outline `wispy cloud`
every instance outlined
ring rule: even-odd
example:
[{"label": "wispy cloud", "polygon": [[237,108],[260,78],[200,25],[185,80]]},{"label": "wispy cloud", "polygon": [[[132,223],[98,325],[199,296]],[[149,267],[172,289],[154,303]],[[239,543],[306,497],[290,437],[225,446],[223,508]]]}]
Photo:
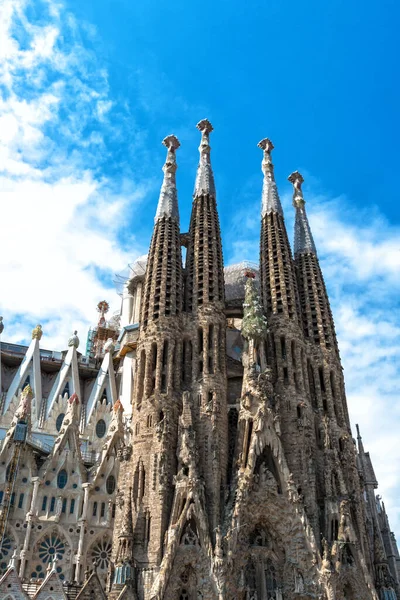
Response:
[{"label": "wispy cloud", "polygon": [[[128,162],[110,166],[121,170],[118,176],[107,177],[110,148],[114,140],[121,141],[125,118],[110,96],[106,72],[90,48],[90,37],[94,35],[93,28],[80,26],[61,4],[44,0],[40,7],[40,19],[31,18],[27,0],[5,0],[0,7],[0,186],[3,206],[1,220],[2,252],[0,256],[2,295],[1,309],[6,323],[7,339],[19,341],[27,337],[30,328],[37,320],[45,324],[44,345],[63,348],[71,330],[76,327],[84,338],[88,325],[94,319],[96,303],[104,297],[118,300],[110,284],[113,275],[142,251],[124,228],[124,222],[119,217],[123,214],[127,220],[147,189],[134,179]],[[131,129],[129,144],[134,143],[135,135]]]},{"label": "wispy cloud", "polygon": [[[400,540],[400,455],[398,451],[400,419],[400,340],[399,316],[400,312],[400,230],[388,223],[377,207],[369,207],[362,211],[354,209],[350,199],[345,196],[334,198],[320,192],[321,185],[312,176],[305,178],[312,183],[305,188],[308,214],[315,240],[333,311],[345,376],[348,403],[353,426],[360,424],[366,450],[370,452],[392,525]],[[233,263],[244,259],[258,261],[259,227],[260,181],[250,181],[243,192],[247,199],[244,208],[234,216],[225,243],[231,251],[227,262]],[[293,229],[293,210],[289,189],[282,186],[285,193],[281,194],[289,237]]]}]

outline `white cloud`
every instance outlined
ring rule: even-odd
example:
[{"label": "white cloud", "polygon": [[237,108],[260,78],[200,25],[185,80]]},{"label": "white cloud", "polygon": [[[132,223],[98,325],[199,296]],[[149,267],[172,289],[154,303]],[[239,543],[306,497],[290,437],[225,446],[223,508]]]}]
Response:
[{"label": "white cloud", "polygon": [[134,258],[133,238],[130,252],[123,250],[120,241],[120,214],[130,215],[133,205],[144,195],[144,187],[134,184],[122,173],[120,180],[98,176],[104,135],[112,130],[118,135],[118,126],[109,119],[114,104],[108,94],[107,74],[91,52],[83,46],[77,22],[58,4],[45,0],[42,7],[47,18],[37,25],[26,17],[28,0],[4,0],[0,9],[0,82],[3,92],[0,102],[0,188],[2,199],[1,230],[2,250],[0,261],[2,295],[0,308],[6,325],[5,336],[9,341],[20,341],[29,337],[29,328],[39,321],[44,325],[43,345],[52,348],[64,348],[72,329],[77,328],[83,341],[89,325],[96,319],[95,305],[104,298],[114,303],[113,309],[118,309],[118,298],[109,282],[114,274]]}]

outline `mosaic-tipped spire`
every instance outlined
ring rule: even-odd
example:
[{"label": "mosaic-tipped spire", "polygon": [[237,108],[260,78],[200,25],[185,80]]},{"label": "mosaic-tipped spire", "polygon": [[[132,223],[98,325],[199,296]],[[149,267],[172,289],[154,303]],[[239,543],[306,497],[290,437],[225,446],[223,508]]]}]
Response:
[{"label": "mosaic-tipped spire", "polygon": [[202,134],[199,149],[200,155],[200,159],[197,171],[194,193],[194,197],[197,197],[201,195],[210,195],[215,197],[216,193],[213,173],[211,165],[210,156],[211,147],[209,141],[209,135],[213,130],[213,126],[207,119],[203,119],[196,125]]},{"label": "mosaic-tipped spire", "polygon": [[272,212],[276,212],[283,216],[283,212],[274,176],[274,168],[271,157],[271,153],[274,148],[273,142],[267,138],[262,139],[257,146],[263,150],[262,169],[264,176],[262,195],[262,203],[261,212],[263,217]]},{"label": "mosaic-tipped spire", "polygon": [[161,143],[167,148],[167,156],[166,161],[163,167],[164,176],[155,218],[155,222],[164,216],[173,218],[179,221],[179,215],[177,193],[175,173],[177,169],[176,158],[176,151],[179,147],[180,143],[176,136],[172,135],[168,135]]},{"label": "mosaic-tipped spire", "polygon": [[296,209],[295,230],[294,252],[295,256],[300,253],[314,253],[316,256],[316,249],[305,209],[305,202],[301,186],[304,180],[301,174],[297,171],[295,171],[287,178],[293,185],[293,205]]}]

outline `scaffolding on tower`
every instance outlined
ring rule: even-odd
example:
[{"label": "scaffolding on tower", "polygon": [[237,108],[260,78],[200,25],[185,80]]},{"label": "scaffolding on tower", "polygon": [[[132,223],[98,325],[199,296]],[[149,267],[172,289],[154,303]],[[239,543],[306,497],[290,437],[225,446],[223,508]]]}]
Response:
[{"label": "scaffolding on tower", "polygon": [[97,309],[99,316],[97,326],[89,329],[86,348],[86,355],[94,359],[101,358],[104,354],[104,346],[107,340],[111,339],[115,342],[118,338],[119,332],[119,311],[113,314],[111,318],[107,321],[105,316],[109,311],[109,304],[104,300],[97,305]]}]

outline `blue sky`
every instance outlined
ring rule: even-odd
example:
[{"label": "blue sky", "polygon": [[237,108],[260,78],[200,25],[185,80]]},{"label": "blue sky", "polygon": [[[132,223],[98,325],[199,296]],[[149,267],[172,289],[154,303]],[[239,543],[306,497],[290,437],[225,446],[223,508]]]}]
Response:
[{"label": "blue sky", "polygon": [[290,238],[294,227],[288,174],[297,168],[303,173],[308,212],[331,299],[344,366],[351,417],[361,425],[366,448],[370,450],[393,526],[400,537],[399,369],[400,359],[400,216],[397,187],[400,89],[397,76],[399,4],[392,1],[353,3],[335,0],[329,3],[281,1],[164,2],[3,0],[0,7],[0,184],[2,212],[0,268],[2,285],[0,310],[6,323],[4,339],[19,342],[26,340],[33,325],[43,322],[43,347],[63,348],[72,330],[77,327],[82,339],[96,317],[95,304],[105,297],[117,311],[119,300],[112,283],[114,273],[120,272],[139,255],[147,251],[165,156],[161,141],[170,132],[180,138],[178,181],[182,229],[187,230],[197,161],[199,137],[195,125],[201,118],[208,117],[215,127],[211,140],[226,265],[243,259],[257,260],[262,154],[256,143],[267,135],[275,144],[273,158]]}]

